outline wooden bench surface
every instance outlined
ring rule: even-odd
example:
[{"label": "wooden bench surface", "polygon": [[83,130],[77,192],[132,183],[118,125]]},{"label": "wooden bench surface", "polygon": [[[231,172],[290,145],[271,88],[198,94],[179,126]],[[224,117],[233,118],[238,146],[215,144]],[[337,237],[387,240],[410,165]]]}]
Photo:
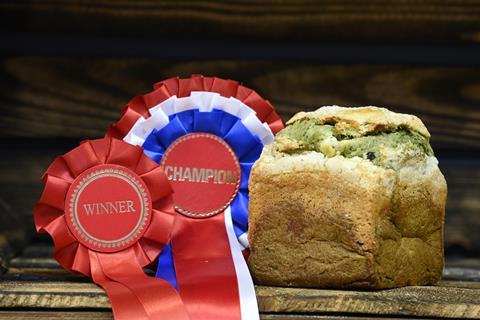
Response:
[{"label": "wooden bench surface", "polygon": [[[256,286],[258,303],[263,319],[322,319],[326,318],[337,319],[366,319],[370,317],[403,318],[415,317],[430,318],[480,318],[480,259],[448,260],[444,273],[444,278],[437,286],[414,286],[395,289],[373,291],[289,288]],[[69,273],[60,267],[52,257],[53,249],[47,241],[27,246],[20,257],[11,260],[9,270],[0,277],[0,319],[9,318],[96,319],[108,319],[112,317],[108,298],[102,289],[89,281],[86,277]]]}]

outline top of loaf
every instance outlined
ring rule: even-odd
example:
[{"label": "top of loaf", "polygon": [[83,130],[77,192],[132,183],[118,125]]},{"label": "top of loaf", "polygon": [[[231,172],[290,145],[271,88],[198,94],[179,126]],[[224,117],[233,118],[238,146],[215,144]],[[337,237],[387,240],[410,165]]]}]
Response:
[{"label": "top of loaf", "polygon": [[288,122],[286,127],[278,133],[272,146],[266,152],[277,158],[313,151],[322,154],[328,158],[339,157],[350,158],[361,158],[378,166],[397,170],[402,167],[424,161],[428,156],[435,156],[428,140],[430,135],[420,119],[412,115],[394,113],[384,108],[370,107],[348,108],[332,106],[321,108],[313,112],[303,112],[296,115]]},{"label": "top of loaf", "polygon": [[388,130],[393,130],[399,128],[405,128],[416,131],[425,137],[430,139],[430,134],[425,126],[419,118],[413,115],[398,113],[393,112],[387,109],[373,106],[358,107],[325,106],[311,112],[300,112],[294,115],[287,123],[288,125],[303,119],[315,119],[320,124],[326,124],[341,123],[346,129],[349,127],[362,134],[373,132]]}]

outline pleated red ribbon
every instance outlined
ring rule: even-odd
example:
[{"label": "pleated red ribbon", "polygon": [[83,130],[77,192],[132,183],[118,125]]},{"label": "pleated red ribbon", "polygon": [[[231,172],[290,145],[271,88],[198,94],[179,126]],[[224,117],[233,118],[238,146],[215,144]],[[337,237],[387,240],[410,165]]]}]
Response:
[{"label": "pleated red ribbon", "polygon": [[[115,319],[190,319],[177,291],[167,281],[147,276],[143,271],[143,267],[153,262],[169,239],[176,215],[171,196],[172,190],[162,168],[143,154],[143,149],[112,138],[105,138],[84,142],[78,147],[55,160],[49,167],[43,177],[45,187],[41,197],[34,210],[35,224],[38,232],[48,232],[54,240],[55,248],[55,258],[65,268],[71,271],[79,272],[91,278],[108,293]],[[133,231],[119,240],[112,240],[113,235],[118,234],[117,228],[124,228],[137,214],[144,219],[135,220]],[[113,201],[123,194],[138,194],[137,202]],[[86,203],[81,206],[82,199],[95,199],[100,202],[104,197],[107,202],[98,204]],[[115,219],[121,219],[122,225],[115,225]]]},{"label": "pleated red ribbon", "polygon": [[140,117],[148,118],[150,115],[149,109],[164,101],[174,95],[179,98],[188,96],[194,91],[202,91],[215,92],[227,98],[233,97],[241,101],[255,111],[258,119],[263,122],[267,123],[274,134],[284,128],[282,121],[274,109],[273,105],[269,101],[264,99],[255,91],[240,84],[236,81],[223,79],[215,77],[207,77],[200,75],[193,75],[189,78],[183,79],[175,77],[154,84],[154,91],[143,95],[134,97],[123,109],[121,119],[110,127],[106,134],[106,136],[122,139],[130,130]]}]

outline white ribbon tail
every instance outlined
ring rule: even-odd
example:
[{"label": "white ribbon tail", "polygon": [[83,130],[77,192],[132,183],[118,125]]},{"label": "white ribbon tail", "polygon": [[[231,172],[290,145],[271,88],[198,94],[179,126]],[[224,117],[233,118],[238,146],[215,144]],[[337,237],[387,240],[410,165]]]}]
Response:
[{"label": "white ribbon tail", "polygon": [[241,246],[243,247],[242,250],[246,248],[249,248],[248,236],[248,232],[246,232],[242,234],[238,237],[238,240]]},{"label": "white ribbon tail", "polygon": [[232,255],[237,277],[240,301],[241,315],[242,320],[259,320],[259,313],[253,281],[249,272],[247,264],[243,256],[241,247],[234,232],[231,213],[231,207],[229,206],[225,211],[224,218],[225,216],[225,223]]}]

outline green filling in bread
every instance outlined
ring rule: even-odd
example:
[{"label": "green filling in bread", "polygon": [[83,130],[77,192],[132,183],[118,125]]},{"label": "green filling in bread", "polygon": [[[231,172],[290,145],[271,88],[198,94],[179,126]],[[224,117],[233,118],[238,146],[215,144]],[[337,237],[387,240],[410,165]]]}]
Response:
[{"label": "green filling in bread", "polygon": [[291,154],[309,151],[320,152],[327,157],[342,156],[346,158],[358,157],[369,160],[376,165],[387,168],[396,168],[400,164],[405,164],[411,161],[417,161],[433,155],[428,139],[417,132],[406,128],[398,128],[394,130],[370,132],[363,135],[353,127],[345,126],[337,127],[333,124],[323,124],[314,119],[304,119],[293,123],[288,126],[277,135],[275,150],[282,153]]}]

